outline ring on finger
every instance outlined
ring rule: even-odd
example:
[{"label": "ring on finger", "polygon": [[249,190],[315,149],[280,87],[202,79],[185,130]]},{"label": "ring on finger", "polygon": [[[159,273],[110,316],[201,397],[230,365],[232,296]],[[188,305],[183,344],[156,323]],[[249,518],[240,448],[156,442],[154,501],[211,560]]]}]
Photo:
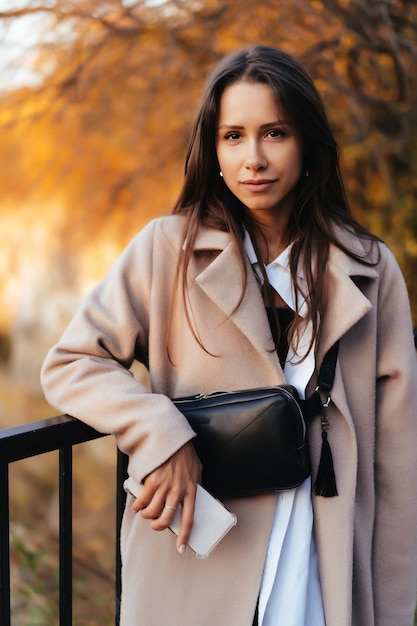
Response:
[{"label": "ring on finger", "polygon": [[164,508],[171,510],[175,510],[178,508],[175,506],[165,505]]}]

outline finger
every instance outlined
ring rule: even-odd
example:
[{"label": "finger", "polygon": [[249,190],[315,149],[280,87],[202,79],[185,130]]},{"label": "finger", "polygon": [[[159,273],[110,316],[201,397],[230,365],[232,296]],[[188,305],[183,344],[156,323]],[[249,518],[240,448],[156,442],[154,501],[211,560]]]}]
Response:
[{"label": "finger", "polygon": [[163,508],[167,497],[165,496],[166,490],[161,486],[157,487],[151,484],[145,485],[145,488],[142,497],[142,502],[143,506],[140,510],[141,517],[149,520],[158,519],[161,514]]},{"label": "finger", "polygon": [[136,513],[147,507],[151,502],[157,490],[157,486],[153,485],[150,481],[141,485],[141,490],[134,501],[132,505],[132,511]]},{"label": "finger", "polygon": [[152,529],[159,531],[164,530],[170,526],[175,516],[178,507],[182,505],[175,506],[171,505],[165,505],[162,510],[159,517],[157,519],[153,519],[150,524]]},{"label": "finger", "polygon": [[181,555],[184,551],[186,546],[191,532],[193,523],[195,506],[195,489],[194,489],[184,497],[181,515],[181,522],[177,540],[177,550]]},{"label": "finger", "polygon": [[164,490],[160,489],[153,494],[152,498],[140,511],[140,515],[145,519],[153,520],[159,518],[164,508],[165,500]]},{"label": "finger", "polygon": [[159,515],[165,501],[163,488],[152,476],[148,476],[142,486],[142,490],[132,505],[132,510],[134,513],[145,511],[144,517],[149,518],[157,517]]},{"label": "finger", "polygon": [[136,513],[140,511],[144,510],[152,503],[155,496],[155,493],[149,490],[140,494],[134,501],[132,505],[132,511]]},{"label": "finger", "polygon": [[146,507],[148,504],[147,500],[141,495],[142,496],[137,497],[134,501],[131,508],[132,512],[137,513]]}]

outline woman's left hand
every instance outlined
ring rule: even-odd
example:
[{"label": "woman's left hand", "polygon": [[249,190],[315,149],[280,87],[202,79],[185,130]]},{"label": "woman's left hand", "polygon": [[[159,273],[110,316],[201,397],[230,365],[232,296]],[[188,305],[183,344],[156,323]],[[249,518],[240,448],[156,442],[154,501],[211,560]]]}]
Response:
[{"label": "woman's left hand", "polygon": [[171,524],[177,507],[181,502],[182,506],[180,528],[177,540],[177,549],[182,555],[188,542],[193,522],[197,484],[201,479],[202,467],[192,442],[188,442],[163,464],[148,475],[145,480],[143,490],[132,506],[132,511],[136,513],[140,512],[142,518],[151,520],[151,528],[155,530],[164,530]]}]

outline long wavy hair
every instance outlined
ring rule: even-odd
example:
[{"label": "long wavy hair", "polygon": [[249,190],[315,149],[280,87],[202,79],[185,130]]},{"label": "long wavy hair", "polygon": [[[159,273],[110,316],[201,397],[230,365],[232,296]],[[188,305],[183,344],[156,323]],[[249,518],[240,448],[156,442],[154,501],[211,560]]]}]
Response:
[{"label": "long wavy hair", "polygon": [[[200,224],[230,232],[240,251],[243,278],[242,298],[247,280],[247,266],[243,244],[244,228],[251,236],[264,278],[264,285],[267,303],[273,304],[272,289],[268,282],[255,237],[260,232],[248,209],[230,191],[219,174],[219,165],[216,152],[216,138],[221,97],[227,87],[241,81],[266,84],[271,88],[276,100],[303,138],[303,165],[309,176],[303,176],[297,186],[295,200],[288,226],[288,235],[292,245],[290,255],[290,269],[296,297],[306,299],[308,314],[304,320],[296,314],[289,331],[289,339],[295,349],[303,323],[311,320],[313,332],[311,348],[319,333],[319,318],[323,315],[327,302],[326,269],[331,243],[362,264],[371,264],[369,256],[361,257],[347,248],[337,237],[337,225],[372,243],[378,240],[352,217],[342,180],[339,163],[338,147],[331,129],[321,97],[307,71],[291,56],[277,49],[259,45],[238,51],[224,58],[208,78],[193,128],[186,160],[183,186],[172,213],[186,215],[185,245],[179,259],[178,274],[186,304],[186,277],[196,235]],[[301,266],[307,286],[307,293],[302,293],[296,270]],[[192,317],[187,313],[190,326]],[[279,328],[277,324],[276,333],[279,338]]]}]

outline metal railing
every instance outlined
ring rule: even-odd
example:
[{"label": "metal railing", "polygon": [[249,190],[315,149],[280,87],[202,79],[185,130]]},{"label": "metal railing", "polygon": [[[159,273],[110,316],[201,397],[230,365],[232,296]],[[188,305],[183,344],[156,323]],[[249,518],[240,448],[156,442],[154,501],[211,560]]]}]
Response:
[{"label": "metal railing", "polygon": [[[72,626],[72,605],[73,601],[72,584],[73,579],[72,564],[72,458],[73,446],[105,436],[84,423],[66,415],[63,415],[1,430],[0,431],[0,626],[11,626],[10,575],[10,531],[9,508],[9,463],[57,450],[59,455],[59,626]],[[119,623],[120,598],[121,594],[121,561],[119,543],[120,526],[125,502],[125,494],[123,488],[123,482],[126,475],[127,457],[118,450],[117,455],[116,502],[115,581],[115,625]]]}]

